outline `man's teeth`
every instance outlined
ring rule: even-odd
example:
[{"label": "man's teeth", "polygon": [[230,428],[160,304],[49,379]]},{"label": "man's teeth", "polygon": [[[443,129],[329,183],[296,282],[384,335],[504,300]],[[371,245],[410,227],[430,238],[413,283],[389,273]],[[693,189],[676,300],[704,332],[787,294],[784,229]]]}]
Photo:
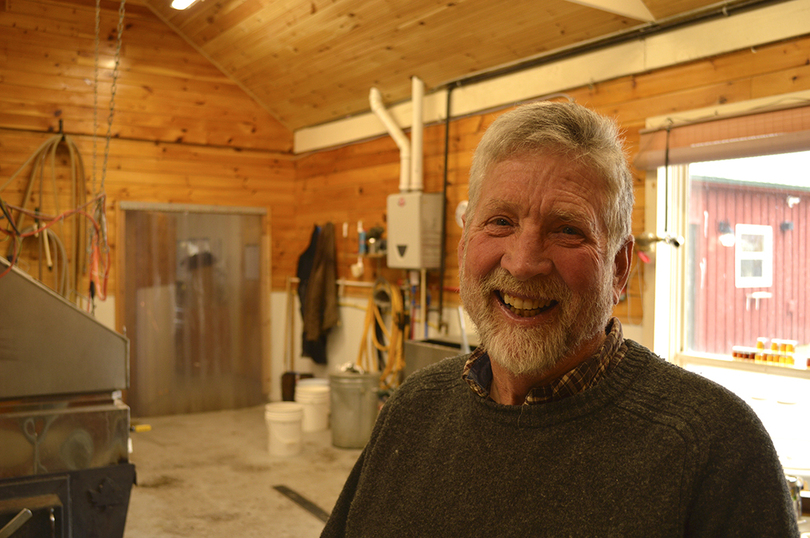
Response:
[{"label": "man's teeth", "polygon": [[504,303],[507,305],[512,312],[525,317],[532,316],[538,314],[540,310],[548,307],[554,302],[551,300],[540,300],[516,297],[503,293],[502,295]]}]

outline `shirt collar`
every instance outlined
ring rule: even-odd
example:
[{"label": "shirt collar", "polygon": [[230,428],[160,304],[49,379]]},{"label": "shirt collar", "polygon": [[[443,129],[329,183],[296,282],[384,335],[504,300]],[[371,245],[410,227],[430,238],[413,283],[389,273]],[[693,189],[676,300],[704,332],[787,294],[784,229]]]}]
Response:
[{"label": "shirt collar", "polygon": [[[620,321],[614,317],[609,322],[606,328],[606,337],[599,349],[595,354],[550,383],[530,389],[523,404],[537,404],[560,400],[574,395],[593,387],[613,369],[624,356],[627,350]],[[493,376],[490,359],[483,347],[478,347],[468,359],[461,376],[478,396],[488,398]]]}]

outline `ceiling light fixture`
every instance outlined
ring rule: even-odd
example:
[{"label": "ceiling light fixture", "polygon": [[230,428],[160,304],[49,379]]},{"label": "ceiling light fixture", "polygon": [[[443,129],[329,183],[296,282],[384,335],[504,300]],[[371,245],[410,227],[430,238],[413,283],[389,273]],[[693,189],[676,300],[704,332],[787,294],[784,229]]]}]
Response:
[{"label": "ceiling light fixture", "polygon": [[177,10],[185,10],[198,0],[172,0],[171,7]]}]

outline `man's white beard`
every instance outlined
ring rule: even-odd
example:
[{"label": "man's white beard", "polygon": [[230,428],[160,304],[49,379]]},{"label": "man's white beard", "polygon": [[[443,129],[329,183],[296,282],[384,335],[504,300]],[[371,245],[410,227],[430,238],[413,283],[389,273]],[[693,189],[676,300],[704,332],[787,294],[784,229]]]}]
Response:
[{"label": "man's white beard", "polygon": [[[463,261],[460,271],[460,297],[471,319],[477,328],[482,345],[491,358],[514,375],[546,372],[574,351],[584,342],[605,329],[613,309],[612,290],[612,274],[606,270],[597,286],[590,293],[577,297],[561,282],[543,277],[524,282],[517,281],[503,269],[499,267],[476,283],[466,275]],[[516,326],[496,311],[492,296],[493,290],[505,290],[511,294],[529,297],[554,299],[558,302],[556,318],[550,323],[528,328]]]}]

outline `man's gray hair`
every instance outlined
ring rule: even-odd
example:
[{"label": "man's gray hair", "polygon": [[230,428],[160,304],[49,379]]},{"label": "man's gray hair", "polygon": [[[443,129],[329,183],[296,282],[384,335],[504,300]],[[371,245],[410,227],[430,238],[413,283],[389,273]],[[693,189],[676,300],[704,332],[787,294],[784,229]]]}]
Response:
[{"label": "man's gray hair", "polygon": [[539,102],[521,106],[498,117],[486,131],[475,152],[470,172],[468,218],[474,214],[480,193],[482,183],[487,175],[496,164],[516,156],[546,150],[582,161],[589,165],[604,179],[607,197],[603,217],[608,233],[608,248],[613,255],[631,233],[631,223],[634,200],[633,183],[622,140],[615,122],[575,103]]}]

